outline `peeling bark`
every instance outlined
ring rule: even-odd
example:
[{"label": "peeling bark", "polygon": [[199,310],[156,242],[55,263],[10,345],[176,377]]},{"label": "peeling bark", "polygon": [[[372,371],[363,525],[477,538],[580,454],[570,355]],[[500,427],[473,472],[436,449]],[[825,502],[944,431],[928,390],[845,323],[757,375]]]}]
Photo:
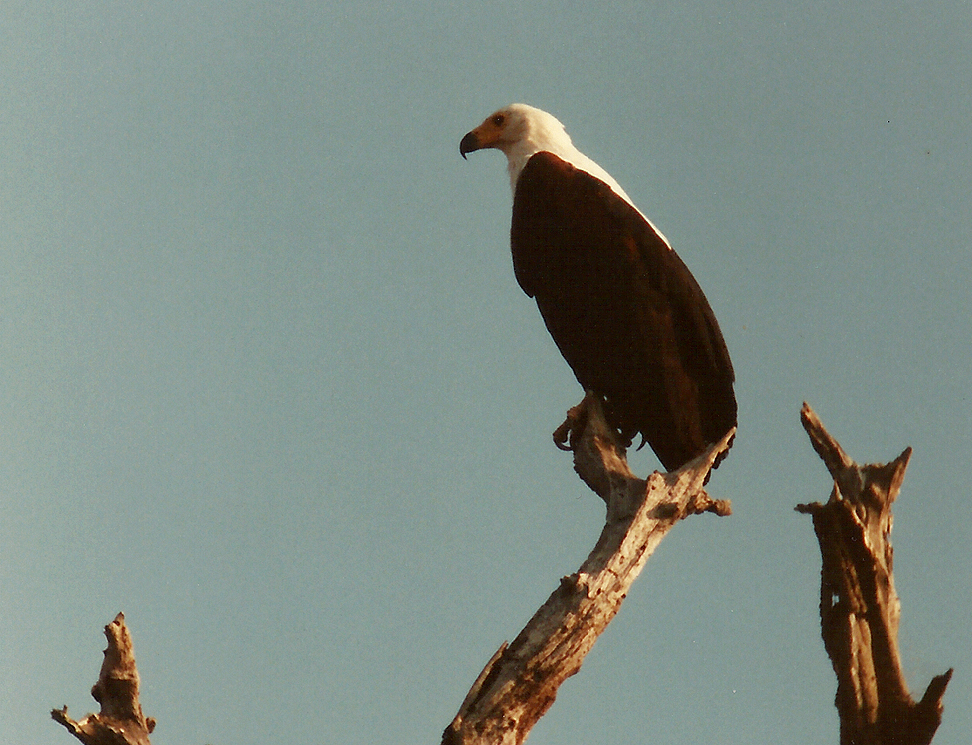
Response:
[{"label": "peeling bark", "polygon": [[890,537],[893,521],[891,506],[898,495],[912,451],[910,447],[888,464],[857,465],[826,430],[809,405],[804,403],[800,417],[813,445],[833,477],[834,486],[828,503],[799,504],[796,511],[811,515],[822,555],[820,610],[823,641],[839,681],[835,703],[840,716],[840,745],[928,745],[942,720],[942,699],[953,670],[933,678],[920,702],[913,701],[907,688],[898,647],[900,604],[893,582],[893,553]]},{"label": "peeling bark", "polygon": [[104,628],[108,643],[98,681],[92,687],[91,694],[101,706],[100,714],[89,714],[77,722],[68,717],[67,706],[51,711],[52,717],[85,745],[150,745],[149,735],[154,729],[156,723],[154,719],[144,717],[139,701],[139,680],[130,633],[125,623],[123,612],[119,613],[113,621]]},{"label": "peeling bark", "polygon": [[606,423],[598,399],[589,395],[581,405],[571,410],[567,421],[553,436],[560,446],[567,442],[568,432],[577,473],[607,504],[606,523],[594,549],[576,573],[566,577],[511,644],[504,643],[487,664],[466,697],[456,717],[443,734],[442,745],[520,745],[538,720],[552,706],[561,683],[580,670],[583,659],[618,611],[628,591],[654,549],[673,526],[688,515],[708,512],[726,516],[732,511],[727,501],[711,499],[702,487],[716,460],[728,448],[734,429],[706,453],[674,473],[654,473],[645,481],[634,476],[628,467],[625,452]]}]

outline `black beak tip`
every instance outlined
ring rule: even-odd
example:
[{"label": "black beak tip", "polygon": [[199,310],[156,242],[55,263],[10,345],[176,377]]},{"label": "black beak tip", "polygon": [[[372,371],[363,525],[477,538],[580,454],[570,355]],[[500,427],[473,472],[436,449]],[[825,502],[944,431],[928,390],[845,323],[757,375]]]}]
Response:
[{"label": "black beak tip", "polygon": [[478,139],[474,132],[468,132],[462,139],[459,145],[459,150],[462,157],[466,159],[467,153],[480,149]]}]

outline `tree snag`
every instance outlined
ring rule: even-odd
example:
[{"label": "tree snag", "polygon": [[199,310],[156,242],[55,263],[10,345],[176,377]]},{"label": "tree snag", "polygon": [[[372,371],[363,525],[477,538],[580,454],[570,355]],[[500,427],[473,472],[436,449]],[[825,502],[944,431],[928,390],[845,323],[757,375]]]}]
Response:
[{"label": "tree snag", "polygon": [[655,472],[645,481],[634,476],[626,463],[625,452],[606,423],[598,397],[590,395],[569,413],[567,422],[553,436],[561,446],[569,436],[575,469],[583,480],[607,503],[606,523],[594,548],[577,572],[565,578],[510,645],[504,642],[479,675],[442,738],[443,745],[518,745],[524,742],[533,726],[554,702],[560,684],[579,671],[584,658],[620,608],[628,590],[663,537],[682,518],[707,511],[726,516],[732,512],[728,501],[712,500],[702,487],[715,461],[730,443],[734,429],[704,454],[677,471],[666,474]]},{"label": "tree snag", "polygon": [[910,447],[889,464],[855,464],[827,431],[808,404],[803,404],[800,418],[814,448],[833,476],[834,486],[828,503],[798,504],[796,511],[811,515],[822,555],[820,610],[823,641],[838,679],[835,704],[840,716],[840,745],[928,745],[942,720],[942,699],[953,669],[933,678],[919,703],[912,700],[903,674],[898,645],[900,602],[893,585],[891,533],[893,521],[891,506],[898,494],[911,453]]},{"label": "tree snag", "polygon": [[103,628],[108,641],[98,681],[92,687],[91,694],[101,706],[100,714],[88,714],[78,723],[67,716],[67,706],[51,711],[52,718],[61,724],[85,745],[150,745],[149,735],[154,729],[156,723],[154,719],[144,717],[139,701],[139,680],[130,633],[125,623],[124,615],[120,612],[111,623]]}]

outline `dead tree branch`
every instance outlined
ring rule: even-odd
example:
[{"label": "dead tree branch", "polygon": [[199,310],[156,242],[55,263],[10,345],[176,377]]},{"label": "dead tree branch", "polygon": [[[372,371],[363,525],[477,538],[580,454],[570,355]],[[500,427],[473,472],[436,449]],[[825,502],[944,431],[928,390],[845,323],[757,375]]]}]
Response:
[{"label": "dead tree branch", "polygon": [[898,645],[900,602],[893,585],[893,554],[890,538],[893,520],[891,506],[898,495],[912,450],[908,448],[891,463],[857,465],[826,430],[810,406],[804,402],[800,417],[813,445],[833,477],[834,487],[828,503],[799,504],[796,511],[811,515],[822,554],[820,614],[823,640],[839,682],[835,703],[840,716],[840,745],[928,745],[941,722],[942,699],[953,670],[933,678],[920,702],[912,700],[903,674]]},{"label": "dead tree branch", "polygon": [[123,613],[118,613],[115,619],[104,628],[108,643],[98,681],[92,687],[91,694],[101,706],[100,714],[89,714],[77,722],[68,717],[67,706],[51,711],[52,718],[61,724],[85,745],[150,745],[149,735],[155,728],[155,719],[144,717],[139,701],[139,680],[130,633],[126,626]]},{"label": "dead tree branch", "polygon": [[[676,523],[688,515],[710,512],[725,516],[731,513],[729,502],[711,499],[702,487],[716,459],[728,446],[735,429],[703,455],[674,473],[653,473],[647,481],[636,478],[628,468],[624,452],[606,423],[598,400],[590,396],[568,416],[576,472],[607,504],[606,524],[592,552],[577,572],[564,579],[513,642],[500,647],[474,683],[455,718],[443,734],[442,745],[519,745],[553,703],[560,685],[580,669],[583,659],[619,609],[627,591],[660,541]],[[587,419],[581,431],[577,426],[577,419]]]}]

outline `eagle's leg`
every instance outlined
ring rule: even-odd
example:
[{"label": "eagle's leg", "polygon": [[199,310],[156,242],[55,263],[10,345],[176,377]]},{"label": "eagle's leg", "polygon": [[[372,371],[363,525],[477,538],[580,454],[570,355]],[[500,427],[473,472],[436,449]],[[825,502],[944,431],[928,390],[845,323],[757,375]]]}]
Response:
[{"label": "eagle's leg", "polygon": [[577,405],[569,409],[565,421],[553,432],[553,440],[558,448],[565,451],[572,452],[583,435],[589,416],[589,409],[597,397],[592,391],[586,391],[584,399]]}]

